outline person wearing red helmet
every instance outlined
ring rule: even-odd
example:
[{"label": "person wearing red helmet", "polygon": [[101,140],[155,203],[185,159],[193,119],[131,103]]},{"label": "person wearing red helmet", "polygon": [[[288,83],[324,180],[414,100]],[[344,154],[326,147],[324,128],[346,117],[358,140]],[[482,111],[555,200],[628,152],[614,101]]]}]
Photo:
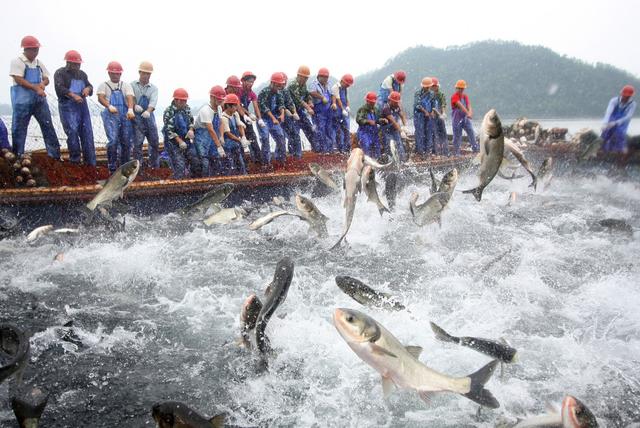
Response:
[{"label": "person wearing red helmet", "polygon": [[399,70],[387,76],[382,82],[378,92],[378,107],[381,111],[383,105],[387,102],[389,96],[392,91],[402,93],[402,89],[404,84],[406,80],[406,74],[403,70]]},{"label": "person wearing red helmet", "polygon": [[354,80],[351,74],[345,74],[340,81],[333,85],[331,91],[331,107],[334,112],[332,120],[332,136],[336,143],[336,147],[340,153],[348,153],[350,150],[350,107],[348,95],[348,88],[353,85]]},{"label": "person wearing red helmet", "polygon": [[356,116],[356,122],[359,126],[357,133],[357,138],[364,153],[372,158],[377,159],[381,156],[381,152],[379,136],[379,126],[388,124],[387,120],[380,117],[379,111],[376,106],[377,104],[377,96],[375,92],[368,92],[365,97],[365,104],[358,109]]},{"label": "person wearing red helmet", "polygon": [[201,107],[194,121],[194,143],[197,154],[200,160],[203,176],[214,176],[221,175],[223,171],[222,161],[226,156],[223,146],[223,142],[220,130],[220,122],[221,118],[223,101],[227,93],[222,86],[213,86],[209,92],[209,103]]},{"label": "person wearing red helmet", "polygon": [[28,126],[32,115],[40,126],[48,156],[60,161],[60,146],[52,120],[46,97],[45,88],[49,83],[49,73],[45,66],[37,57],[39,53],[40,43],[34,36],[25,36],[21,42],[23,53],[12,61],[10,67],[10,75],[15,83],[11,88],[12,116],[12,134],[13,152],[20,157],[24,152]]},{"label": "person wearing red helmet", "polygon": [[311,97],[307,88],[307,82],[310,75],[310,71],[309,67],[305,65],[301,65],[297,71],[296,79],[291,82],[287,88],[293,100],[298,114],[301,119],[295,123],[298,135],[301,129],[309,142],[313,151],[315,152],[319,151],[315,139],[315,126],[312,118],[314,114]]},{"label": "person wearing red helmet", "polygon": [[131,144],[133,129],[132,122],[135,118],[134,108],[134,93],[131,85],[121,80],[123,69],[120,63],[116,61],[111,61],[106,68],[110,79],[102,83],[97,90],[98,102],[106,108],[101,113],[107,138],[107,154],[109,171],[113,173],[120,165],[129,161],[131,154]]},{"label": "person wearing red helmet", "polygon": [[269,136],[273,137],[276,143],[276,147],[273,158],[284,165],[286,157],[286,144],[284,132],[281,125],[284,120],[284,99],[282,91],[286,81],[282,72],[276,72],[271,75],[270,85],[262,89],[258,96],[258,103],[259,109],[262,119],[258,121],[258,130],[261,146],[261,160],[264,166],[271,165],[271,154]]},{"label": "person wearing red helmet", "polygon": [[195,137],[194,128],[194,120],[189,106],[187,102],[189,97],[187,91],[181,87],[173,91],[173,100],[170,106],[163,112],[163,119],[164,125],[162,130],[164,139],[165,149],[169,156],[174,178],[179,179],[186,177],[200,177],[202,174],[202,168],[193,141]]},{"label": "person wearing red helmet", "polygon": [[247,172],[244,160],[244,150],[248,145],[248,141],[245,136],[244,131],[244,124],[241,120],[238,111],[241,105],[239,97],[234,94],[227,94],[223,102],[223,112],[221,118],[221,131],[224,141],[224,150],[227,156],[227,166],[225,169],[225,175],[246,175]]},{"label": "person wearing red helmet", "polygon": [[403,140],[407,139],[406,130],[406,118],[401,107],[401,97],[400,92],[392,91],[389,96],[387,101],[383,106],[380,116],[387,120],[388,124],[381,127],[382,135],[382,145],[386,154],[391,154],[390,145],[392,140],[396,142],[396,147],[401,161],[405,161],[409,158],[405,149]]},{"label": "person wearing red helmet", "polygon": [[453,145],[456,157],[461,155],[462,132],[465,131],[468,137],[471,146],[474,153],[479,152],[479,147],[476,139],[471,120],[473,116],[473,110],[468,96],[464,92],[467,86],[465,80],[458,80],[455,85],[456,91],[451,99],[452,117]]},{"label": "person wearing red helmet", "polygon": [[432,85],[432,79],[429,77],[424,77],[421,82],[421,86],[419,90],[415,92],[414,96],[413,115],[413,120],[415,131],[415,152],[422,156],[429,155],[433,144],[432,133],[432,125],[433,95],[430,89]]},{"label": "person wearing red helmet", "polygon": [[[298,159],[302,159],[302,144],[300,136],[300,128],[299,124],[301,120],[291,93],[287,88],[283,88],[282,91],[285,108],[285,119],[283,123],[283,130],[287,139],[287,147],[289,155],[296,157]],[[285,84],[289,80],[284,72]]]},{"label": "person wearing red helmet", "polygon": [[[242,75],[241,79],[242,85],[242,89],[239,95],[241,104],[239,112],[241,119],[246,126],[245,131],[245,136],[249,142],[249,150],[251,161],[255,163],[261,163],[261,154],[260,147],[256,133],[254,129],[254,123],[262,119],[260,113],[257,100],[257,94],[251,89],[256,79],[256,75],[249,71],[245,71]],[[250,110],[251,105],[253,108],[253,114]]]},{"label": "person wearing red helmet", "polygon": [[158,88],[149,81],[153,72],[153,65],[148,61],[142,61],[139,65],[138,70],[139,78],[130,83],[134,93],[134,104],[135,119],[133,123],[132,137],[133,139],[133,154],[134,158],[140,161],[140,165],[143,166],[143,146],[145,138],[148,140],[148,158],[149,166],[153,168],[159,168],[159,139],[157,126],[154,113],[158,99]]},{"label": "person wearing red helmet", "polygon": [[432,77],[432,84],[431,88],[432,96],[432,111],[433,115],[432,119],[433,125],[431,128],[432,132],[432,138],[435,154],[440,155],[449,156],[448,143],[445,120],[447,116],[446,111],[447,104],[445,94],[440,89],[439,81],[436,77]]},{"label": "person wearing red helmet", "polygon": [[67,136],[67,145],[69,153],[69,160],[73,163],[80,163],[82,153],[82,159],[86,165],[95,166],[96,160],[93,131],[90,114],[86,98],[93,94],[93,88],[85,72],[81,70],[82,57],[78,51],[70,50],[65,55],[66,66],[58,69],[54,74],[54,85],[58,101],[58,105],[61,123]]},{"label": "person wearing red helmet", "polygon": [[332,153],[334,146],[334,141],[332,129],[332,111],[330,106],[331,96],[331,92],[328,84],[329,74],[329,70],[323,67],[318,70],[317,77],[311,86],[310,96],[312,97],[314,105],[313,109],[315,113],[313,117],[316,128],[315,137],[317,149],[321,152],[328,153]]},{"label": "person wearing red helmet", "polygon": [[604,152],[611,152],[626,153],[627,149],[627,130],[636,108],[636,103],[632,98],[635,92],[633,86],[629,85],[625,85],[622,89],[619,96],[613,97],[609,103],[604,118],[604,123],[601,137],[604,141],[602,148]]}]

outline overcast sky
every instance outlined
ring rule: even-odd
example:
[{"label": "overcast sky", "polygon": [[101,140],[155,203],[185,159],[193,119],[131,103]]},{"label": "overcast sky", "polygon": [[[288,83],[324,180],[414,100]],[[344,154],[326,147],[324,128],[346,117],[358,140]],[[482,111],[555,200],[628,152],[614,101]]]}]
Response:
[{"label": "overcast sky", "polygon": [[[105,67],[110,60],[119,60],[124,68],[123,79],[130,81],[137,77],[137,65],[144,59],[152,61],[156,70],[151,79],[160,89],[160,103],[166,106],[175,87],[185,87],[192,98],[205,99],[210,86],[223,83],[230,74],[239,74],[248,69],[258,74],[258,81],[266,80],[273,71],[284,71],[292,77],[299,64],[308,64],[313,72],[325,65],[335,76],[348,72],[355,75],[380,67],[388,58],[409,47],[423,45],[441,48],[489,39],[514,40],[526,44],[546,46],[559,53],[587,61],[608,63],[640,76],[640,24],[640,2],[631,0],[565,2],[556,0],[516,1],[459,0],[454,2],[346,1],[207,1],[146,2],[113,0],[101,2],[90,0],[57,1],[32,0],[26,4],[14,3],[0,14],[0,56],[8,73],[10,60],[20,53],[20,40],[26,34],[36,35],[42,44],[40,57],[51,73],[64,64],[63,56],[68,49],[77,49],[85,60],[83,67],[95,87],[107,78]],[[4,90],[0,90],[0,102],[9,102],[9,77]]]}]

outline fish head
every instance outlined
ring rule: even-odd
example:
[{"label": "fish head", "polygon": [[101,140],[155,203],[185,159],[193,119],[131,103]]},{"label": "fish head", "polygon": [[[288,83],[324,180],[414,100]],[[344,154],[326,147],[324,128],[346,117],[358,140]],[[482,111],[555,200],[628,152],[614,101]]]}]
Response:
[{"label": "fish head", "polygon": [[355,310],[343,308],[339,308],[334,311],[333,317],[333,321],[336,328],[345,341],[349,343],[357,343],[374,342],[379,339],[381,334],[380,329],[376,321],[372,318],[365,314]]},{"label": "fish head", "polygon": [[416,204],[419,197],[419,194],[416,192],[412,192],[409,200],[410,204]]},{"label": "fish head", "polygon": [[551,157],[547,157],[543,162],[543,168],[548,169],[552,168],[553,164],[553,158]]},{"label": "fish head", "polygon": [[140,164],[139,160],[135,159],[135,160],[130,161],[121,166],[121,171],[123,176],[127,178],[129,182],[132,182],[138,174],[140,168]]},{"label": "fish head", "polygon": [[296,194],[295,198],[296,208],[302,212],[309,213],[313,211],[315,207],[312,201],[309,199],[299,194]]},{"label": "fish head", "polygon": [[319,173],[320,169],[320,165],[316,163],[309,163],[309,167],[312,173],[317,175]]},{"label": "fish head", "polygon": [[452,170],[446,173],[441,182],[442,183],[450,187],[450,186],[454,186],[457,182],[458,178],[458,173],[457,168],[453,168]]},{"label": "fish head", "polygon": [[44,411],[49,397],[47,393],[38,387],[31,385],[21,385],[11,398],[11,405],[15,415],[20,422],[21,426],[24,421],[28,419],[39,419]]},{"label": "fish head", "polygon": [[224,183],[214,189],[218,192],[216,193],[220,194],[222,197],[221,201],[222,200],[229,196],[234,189],[235,187],[236,186],[232,183]]},{"label": "fish head", "polygon": [[590,410],[578,399],[568,394],[564,399],[562,403],[561,413],[562,417],[563,427],[580,428],[593,428],[598,427],[597,420]]},{"label": "fish head", "polygon": [[483,119],[482,125],[482,129],[484,133],[493,138],[500,136],[502,133],[502,127],[501,122],[495,109],[490,109],[485,115]]},{"label": "fish head", "polygon": [[240,319],[242,323],[250,325],[255,325],[256,320],[262,307],[262,303],[255,293],[252,293],[244,302],[242,306]]},{"label": "fish head", "polygon": [[157,403],[152,406],[152,416],[156,423],[158,428],[184,428],[194,426],[198,422],[193,421],[195,414],[187,405],[179,402],[167,401],[168,402]]},{"label": "fish head", "polygon": [[336,284],[343,292],[350,296],[357,295],[360,288],[360,282],[354,278],[347,276],[336,276],[335,278]]}]

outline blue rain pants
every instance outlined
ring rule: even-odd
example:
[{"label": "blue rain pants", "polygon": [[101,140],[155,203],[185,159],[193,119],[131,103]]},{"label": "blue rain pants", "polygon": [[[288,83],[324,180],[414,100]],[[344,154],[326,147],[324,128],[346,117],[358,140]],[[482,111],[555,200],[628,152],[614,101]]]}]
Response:
[{"label": "blue rain pants", "polygon": [[[333,129],[332,133],[335,141],[337,150],[341,153],[348,153],[350,150],[350,120],[349,116],[345,116],[342,109],[338,108],[333,115],[332,125]],[[346,106],[348,101],[347,94],[347,88],[339,87],[339,95],[343,106]]]},{"label": "blue rain pants", "polygon": [[[630,122],[626,122],[607,129],[603,131],[601,137],[605,141],[601,149],[605,152],[618,152],[620,153],[625,151],[627,143],[627,130]],[[610,122],[618,120],[626,116],[627,110],[631,105],[632,103],[628,102],[626,106],[622,107],[619,101],[614,108],[609,119]]]},{"label": "blue rain pants", "polygon": [[[240,143],[229,138],[225,138],[224,149],[227,156],[226,161],[225,175],[246,175],[247,172],[244,160],[244,151]],[[239,138],[241,135],[239,130],[239,126],[236,122],[235,117],[231,117],[229,121],[229,126],[232,134]]]},{"label": "blue rain pants", "polygon": [[273,137],[276,143],[276,147],[273,158],[276,160],[284,162],[286,157],[286,144],[284,132],[280,124],[274,124],[268,115],[263,116],[263,120],[266,126],[264,127],[258,127],[260,141],[261,143],[262,155],[262,159],[265,164],[271,164],[271,156],[269,134]]},{"label": "blue rain pants", "polygon": [[[67,136],[67,145],[69,153],[70,162],[79,163],[81,159],[81,152],[85,165],[96,166],[96,159],[93,132],[90,113],[85,98],[82,103],[78,103],[72,99],[65,97],[59,99],[58,104],[61,122],[64,130]],[[78,79],[72,79],[69,90],[76,95],[81,95],[85,85],[83,81]]]},{"label": "blue rain pants", "polygon": [[11,149],[11,147],[8,140],[8,132],[6,127],[1,118],[0,120],[0,149]]},{"label": "blue rain pants", "polygon": [[120,160],[120,165],[129,161],[131,153],[131,135],[132,129],[131,122],[127,119],[126,115],[128,108],[126,104],[124,95],[119,85],[118,88],[111,92],[109,103],[118,109],[118,113],[113,113],[109,112],[108,107],[104,109],[101,114],[103,120],[105,131],[108,141],[106,146],[107,150],[108,164],[109,171],[112,173],[119,167],[118,160]]},{"label": "blue rain pants", "polygon": [[[359,126],[357,133],[357,136],[361,147],[365,154],[377,160],[381,155],[381,150],[379,136],[379,130],[378,125],[371,125],[367,124]],[[376,121],[375,113],[369,112],[367,118],[367,119]]]},{"label": "blue rain pants", "polygon": [[[141,113],[136,113],[133,135],[134,140],[133,155],[135,159],[139,160],[141,165],[143,160],[143,146],[145,138],[148,140],[148,150],[149,166],[155,168],[159,168],[159,135],[153,111],[148,118],[142,117]],[[149,100],[147,96],[143,95],[136,101],[145,111],[149,106]]]},{"label": "blue rain pants", "polygon": [[[164,131],[164,141],[169,143],[165,143],[165,148],[169,156],[172,169],[174,173],[174,179],[180,179],[188,176],[199,177],[202,172],[195,146],[192,142],[186,139],[186,135],[189,129],[187,116],[183,111],[177,110],[174,117],[175,131],[183,139],[187,146],[184,150],[180,149],[178,142],[168,138],[168,133]],[[187,172],[187,162],[189,167],[189,172]]]},{"label": "blue rain pants", "polygon": [[[316,147],[320,153],[329,153],[333,152],[334,146],[334,142],[332,128],[332,112],[329,101],[325,104],[320,100],[314,98],[314,114],[313,118],[316,131],[314,136],[316,141]],[[331,100],[331,94],[329,88],[322,88],[322,94],[327,100]]]},{"label": "blue rain pants", "polygon": [[283,125],[283,129],[286,135],[287,139],[287,144],[289,155],[294,157],[298,159],[302,159],[302,145],[300,135],[300,127],[299,123],[303,120],[301,116],[300,121],[294,119],[293,116],[286,116]]}]

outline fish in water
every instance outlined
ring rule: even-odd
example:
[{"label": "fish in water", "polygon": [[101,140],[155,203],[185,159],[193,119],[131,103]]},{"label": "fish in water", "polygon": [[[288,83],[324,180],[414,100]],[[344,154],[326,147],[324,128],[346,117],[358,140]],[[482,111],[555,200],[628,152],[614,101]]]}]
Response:
[{"label": "fish in water", "polygon": [[225,225],[243,218],[248,214],[243,208],[239,207],[234,207],[232,208],[225,208],[213,214],[204,220],[203,223],[208,226],[215,224],[220,224]]},{"label": "fish in water", "polygon": [[17,231],[20,220],[15,216],[8,212],[0,210],[0,239],[7,237]]},{"label": "fish in water", "polygon": [[137,160],[132,160],[119,167],[109,178],[104,186],[100,191],[86,206],[90,211],[94,211],[99,205],[110,205],[112,201],[123,197],[124,190],[135,180],[140,168],[140,162]]},{"label": "fish in water", "polygon": [[198,413],[190,408],[184,403],[173,401],[168,401],[154,404],[152,408],[152,416],[156,423],[158,428],[220,428],[224,426],[225,414],[220,414],[208,419],[202,416]]},{"label": "fish in water", "polygon": [[422,204],[417,204],[419,196],[418,192],[413,192],[410,198],[409,204],[414,223],[421,227],[436,221],[441,225],[441,213],[447,205],[451,197],[448,192],[439,192],[431,195],[427,201]]},{"label": "fish in water", "polygon": [[382,375],[383,392],[386,399],[394,387],[415,390],[424,401],[429,402],[430,397],[433,393],[446,391],[460,394],[474,401],[483,406],[491,408],[498,408],[499,404],[490,391],[484,388],[485,383],[490,379],[499,361],[495,360],[489,363],[473,374],[463,377],[454,377],[435,371],[418,360],[422,348],[414,346],[404,346],[387,330],[374,319],[363,313],[349,309],[335,309],[333,316],[333,321],[336,328],[348,345],[359,357]]},{"label": "fish in water", "polygon": [[391,140],[390,143],[390,148],[391,156],[392,160],[396,167],[396,168],[400,169],[401,163],[398,150],[397,148],[397,144],[395,140]]},{"label": "fish in water", "polygon": [[347,163],[347,168],[344,179],[344,184],[345,194],[343,206],[345,209],[345,222],[342,234],[341,236],[332,249],[338,247],[348,232],[353,219],[357,195],[361,190],[361,176],[364,165],[364,152],[359,148],[352,149],[352,151]]},{"label": "fish in water", "polygon": [[251,348],[251,343],[249,333],[255,328],[258,316],[263,306],[263,304],[255,293],[252,293],[245,301],[242,306],[240,318],[241,326],[241,336],[239,344],[247,348]]},{"label": "fish in water", "polygon": [[44,225],[46,226],[41,226],[36,228],[30,232],[27,236],[27,242],[31,243],[35,241],[49,233],[54,229],[53,225]]},{"label": "fish in water", "polygon": [[381,216],[385,212],[390,212],[388,208],[382,203],[379,197],[377,190],[375,176],[375,171],[370,165],[366,165],[363,169],[361,177],[361,187],[364,191],[366,195],[369,202],[372,202],[376,205]]},{"label": "fish in water", "polygon": [[431,181],[431,185],[430,189],[432,194],[436,193],[438,192],[438,188],[440,184],[440,181],[437,180],[435,176],[432,168],[429,168],[429,170]]},{"label": "fish in water", "polygon": [[296,215],[284,210],[277,210],[279,211],[274,211],[253,221],[249,226],[249,230],[257,230],[270,223],[275,219],[281,216],[288,215]]},{"label": "fish in water", "polygon": [[431,321],[430,325],[436,336],[436,338],[444,342],[454,343],[473,349],[479,352],[506,363],[514,363],[517,359],[517,350],[505,344],[494,340],[471,337],[456,337],[449,334],[443,329]]},{"label": "fish in water", "polygon": [[386,293],[378,292],[357,279],[347,276],[336,276],[335,281],[337,285],[343,292],[351,297],[359,303],[365,306],[391,310],[404,310],[405,306]]},{"label": "fish in water", "polygon": [[299,194],[296,194],[295,199],[296,207],[300,215],[299,217],[307,222],[312,230],[314,230],[319,237],[324,237],[328,235],[326,223],[328,221],[328,217],[321,212],[316,206],[311,199],[305,197]]},{"label": "fish in water", "polygon": [[596,157],[604,142],[602,138],[592,130],[580,131],[574,138],[573,141],[578,141],[580,153],[578,155],[578,161],[585,161]]},{"label": "fish in water", "polygon": [[532,177],[532,181],[529,187],[533,187],[535,191],[537,187],[537,178],[529,162],[525,157],[523,152],[516,145],[511,139],[504,139],[504,145],[503,162],[509,162],[505,159],[507,159],[511,156],[518,160],[518,161]]},{"label": "fish in water", "polygon": [[0,383],[17,373],[18,384],[21,380],[22,374],[29,358],[30,344],[29,339],[23,330],[11,324],[0,324]]},{"label": "fish in water", "polygon": [[545,190],[549,187],[551,180],[553,177],[553,157],[547,157],[543,162],[538,172],[537,176],[539,181],[543,185],[542,189]]},{"label": "fish in water", "polygon": [[340,188],[331,177],[329,173],[317,163],[309,163],[309,167],[313,175],[322,183],[331,189],[339,192]]},{"label": "fish in water", "polygon": [[493,179],[497,173],[503,159],[504,149],[504,136],[501,122],[495,110],[491,109],[485,115],[482,122],[480,133],[480,148],[481,162],[479,170],[479,177],[480,181],[479,185],[475,188],[463,191],[463,193],[471,193],[475,197],[477,201],[481,201],[483,191]]},{"label": "fish in water", "polygon": [[198,200],[195,202],[179,210],[178,213],[187,216],[196,216],[203,217],[208,211],[213,210],[217,213],[222,208],[218,205],[222,202],[231,194],[235,187],[234,183],[224,183],[215,187]]},{"label": "fish in water", "polygon": [[11,405],[17,420],[19,424],[20,428],[37,428],[40,418],[46,407],[48,399],[48,394],[40,388],[32,385],[23,385],[18,387],[16,391],[12,394]]},{"label": "fish in water", "polygon": [[592,225],[591,230],[598,231],[602,231],[617,232],[625,234],[631,236],[633,235],[633,228],[625,220],[620,219],[607,218],[598,221]]},{"label": "fish in water", "polygon": [[513,428],[598,428],[597,420],[590,410],[578,399],[568,394],[563,400],[560,412],[554,412],[551,414],[541,416],[531,417],[516,424]]}]

